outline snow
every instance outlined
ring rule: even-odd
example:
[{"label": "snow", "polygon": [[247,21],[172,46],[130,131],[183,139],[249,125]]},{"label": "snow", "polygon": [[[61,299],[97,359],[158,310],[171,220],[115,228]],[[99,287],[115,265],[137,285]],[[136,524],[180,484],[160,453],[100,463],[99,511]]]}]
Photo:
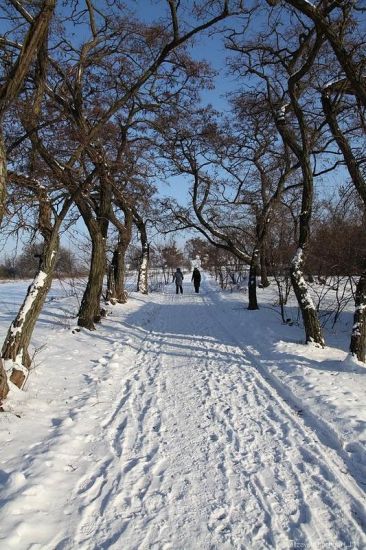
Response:
[{"label": "snow", "polygon": [[287,109],[290,104],[288,103],[284,103],[279,110],[278,118],[281,119],[285,119]]},{"label": "snow", "polygon": [[[259,290],[260,310],[247,311],[242,293],[221,293],[210,279],[204,277],[200,294],[195,294],[190,282],[184,283],[184,294],[176,296],[174,285],[168,285],[163,292],[146,296],[132,292],[127,304],[115,306],[96,332],[73,331],[78,300],[55,283],[36,329],[34,344],[37,352],[24,392],[13,386],[0,418],[1,453],[0,474],[0,550],[209,549],[365,548],[365,524],[366,448],[365,366],[347,355],[347,347],[352,318],[351,312],[345,313],[339,328],[327,334],[328,348],[304,345],[301,327],[282,325],[278,313],[273,309],[274,287]],[[2,307],[0,322],[3,337],[26,291],[27,283],[0,284]]]},{"label": "snow", "polygon": [[41,290],[44,285],[47,278],[47,274],[41,270],[36,276],[34,280],[30,286],[28,295],[27,296],[22,307],[16,328],[12,323],[11,330],[11,334],[15,337],[22,329],[21,325],[24,321],[34,302],[38,294],[39,290]]}]

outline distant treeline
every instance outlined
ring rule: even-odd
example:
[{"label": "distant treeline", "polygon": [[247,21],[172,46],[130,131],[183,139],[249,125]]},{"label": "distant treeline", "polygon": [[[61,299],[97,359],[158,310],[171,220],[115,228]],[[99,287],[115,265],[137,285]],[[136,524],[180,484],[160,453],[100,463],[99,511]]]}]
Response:
[{"label": "distant treeline", "polygon": [[[24,251],[19,255],[12,258],[8,256],[2,261],[0,261],[0,279],[14,279],[33,278],[38,269],[40,261],[41,249],[41,245],[37,244],[33,244],[25,247]],[[61,277],[85,275],[85,270],[78,261],[75,254],[66,248],[60,247],[55,270],[56,276]]]}]

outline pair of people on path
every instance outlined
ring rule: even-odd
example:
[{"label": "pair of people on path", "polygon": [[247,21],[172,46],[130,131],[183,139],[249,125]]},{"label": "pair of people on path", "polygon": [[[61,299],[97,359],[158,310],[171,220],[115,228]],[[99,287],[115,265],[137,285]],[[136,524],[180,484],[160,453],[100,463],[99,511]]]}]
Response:
[{"label": "pair of people on path", "polygon": [[[173,276],[173,282],[175,282],[176,286],[176,294],[180,293],[183,294],[183,281],[184,277],[182,272],[180,268],[177,268],[176,271]],[[199,268],[194,268],[191,281],[192,279],[194,286],[196,294],[197,292],[198,294],[199,290],[201,279],[201,275],[198,269]]]}]

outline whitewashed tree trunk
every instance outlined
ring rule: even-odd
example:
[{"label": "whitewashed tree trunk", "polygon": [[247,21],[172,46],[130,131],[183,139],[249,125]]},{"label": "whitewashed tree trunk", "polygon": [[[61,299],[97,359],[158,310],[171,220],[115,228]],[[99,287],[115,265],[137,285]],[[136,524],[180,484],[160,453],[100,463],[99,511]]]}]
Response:
[{"label": "whitewashed tree trunk", "polygon": [[303,252],[302,248],[298,248],[296,253],[292,261],[290,272],[292,285],[302,314],[306,338],[306,343],[315,343],[324,347],[325,343],[323,337],[316,309],[307,287],[302,269],[303,265]]},{"label": "whitewashed tree trunk", "polygon": [[149,247],[147,243],[144,247],[143,246],[139,274],[139,286],[138,290],[143,294],[148,294],[148,279],[149,257]]},{"label": "whitewashed tree trunk", "polygon": [[3,359],[13,361],[18,366],[13,371],[11,375],[10,380],[19,387],[22,387],[28,371],[31,365],[31,358],[28,349],[34,328],[44,304],[45,299],[51,286],[59,247],[59,236],[57,232],[44,249],[41,259],[39,271],[37,273],[28,289],[25,299],[9,329],[2,350],[2,355]]}]

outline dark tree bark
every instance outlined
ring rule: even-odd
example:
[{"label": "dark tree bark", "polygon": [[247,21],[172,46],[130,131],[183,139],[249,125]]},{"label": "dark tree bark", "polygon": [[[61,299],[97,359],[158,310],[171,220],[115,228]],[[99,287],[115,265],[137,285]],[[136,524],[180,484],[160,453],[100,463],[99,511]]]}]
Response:
[{"label": "dark tree bark", "polygon": [[106,296],[108,301],[112,304],[119,303],[126,303],[128,295],[125,289],[125,257],[129,242],[127,243],[120,239],[114,252],[111,264],[108,271],[107,292]]},{"label": "dark tree bark", "polygon": [[90,212],[86,215],[85,208],[79,209],[88,228],[92,246],[89,275],[87,285],[83,295],[78,315],[78,326],[91,330],[95,330],[95,323],[100,322],[102,316],[101,305],[100,305],[103,287],[103,281],[106,270],[106,240],[97,222],[92,217]]},{"label": "dark tree bark", "polygon": [[134,209],[134,222],[139,231],[141,246],[141,255],[138,276],[137,286],[137,290],[143,294],[148,294],[148,281],[149,259],[149,245],[146,227],[146,223],[140,215]]},{"label": "dark tree bark", "polygon": [[257,247],[255,247],[253,253],[250,266],[248,285],[248,291],[249,297],[248,310],[255,310],[259,309],[257,301],[257,285],[256,281],[257,277],[258,269],[259,251]]},{"label": "dark tree bark", "polygon": [[133,214],[131,209],[123,198],[121,192],[120,194],[115,187],[115,194],[117,194],[116,203],[124,213],[124,224],[114,215],[112,210],[110,214],[110,220],[118,231],[118,243],[113,255],[112,262],[109,268],[107,286],[107,301],[114,303],[127,303],[127,294],[125,287],[125,256],[132,237],[132,232]]},{"label": "dark tree bark", "polygon": [[265,288],[271,285],[270,284],[268,277],[267,266],[267,258],[266,254],[267,250],[264,242],[261,246],[260,251],[260,267],[261,285],[264,289]]},{"label": "dark tree bark", "polygon": [[103,282],[106,271],[107,264],[106,257],[106,241],[107,239],[112,198],[112,192],[111,181],[106,172],[104,161],[98,166],[99,180],[99,191],[97,201],[93,208],[84,200],[77,200],[76,203],[89,232],[92,243],[92,249],[90,267],[87,285],[83,295],[78,315],[78,326],[91,330],[95,330],[95,323],[99,323],[104,313],[101,308],[101,300],[103,288]]},{"label": "dark tree bark", "polygon": [[110,304],[114,305],[117,301],[115,297],[116,292],[115,291],[115,272],[114,274],[115,266],[115,259],[117,251],[116,249],[113,254],[112,260],[108,268],[107,279],[106,302],[110,303]]},{"label": "dark tree bark", "polygon": [[120,241],[118,244],[114,272],[115,282],[115,286],[116,298],[118,303],[126,303],[128,294],[125,288],[125,284],[126,266],[125,261],[127,249],[129,245],[130,239],[127,241]]},{"label": "dark tree bark", "polygon": [[78,315],[78,326],[91,330],[95,330],[95,323],[99,323],[102,317],[102,313],[100,304],[101,300],[103,285],[103,281],[106,270],[106,249],[105,240],[99,231],[90,233],[92,244],[92,248],[90,268],[87,285],[83,295]]},{"label": "dark tree bark", "polygon": [[8,383],[7,376],[3,363],[3,362],[0,358],[0,408],[2,403],[2,402],[6,397],[9,391],[9,387]]}]

